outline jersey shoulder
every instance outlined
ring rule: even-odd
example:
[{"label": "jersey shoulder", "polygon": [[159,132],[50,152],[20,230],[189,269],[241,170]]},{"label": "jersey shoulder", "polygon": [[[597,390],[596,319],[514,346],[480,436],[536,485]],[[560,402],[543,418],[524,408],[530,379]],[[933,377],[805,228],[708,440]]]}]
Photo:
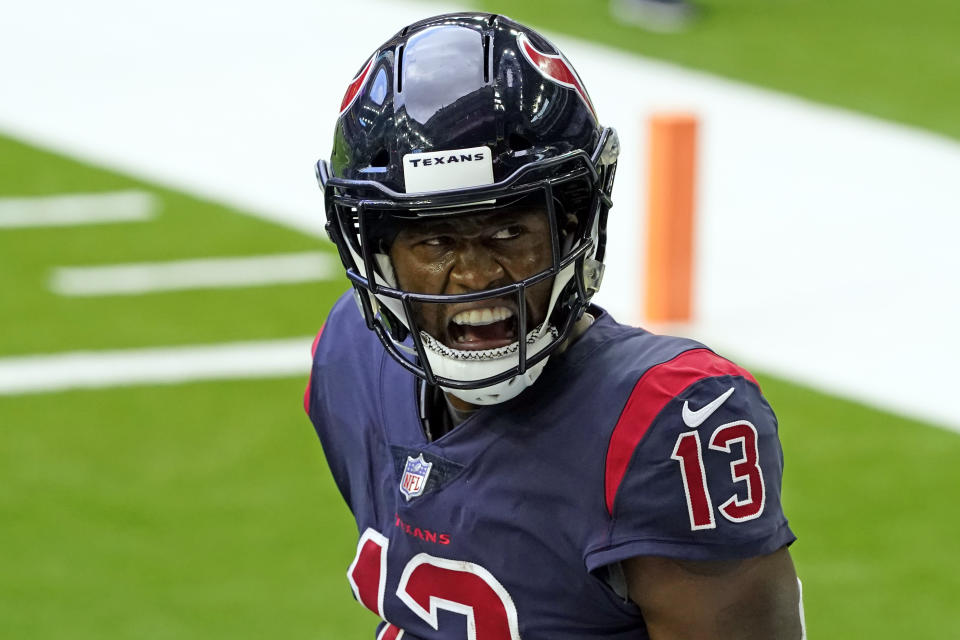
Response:
[{"label": "jersey shoulder", "polygon": [[381,412],[379,389],[382,364],[385,353],[375,334],[368,329],[349,291],[336,302],[313,343],[313,362],[304,400],[304,406],[322,445],[332,476],[347,504],[354,510],[361,508],[368,493],[366,476],[351,470],[368,468],[367,456],[377,455],[369,450],[370,434],[379,428]]},{"label": "jersey shoulder", "polygon": [[364,390],[373,393],[385,353],[376,335],[368,329],[356,306],[352,291],[348,291],[337,300],[313,342],[311,371],[304,399],[304,408],[315,423],[317,417],[315,409],[322,405],[327,408],[341,400],[360,397]]},{"label": "jersey shoulder", "polygon": [[703,344],[687,338],[654,334],[643,329],[618,323],[603,309],[592,305],[590,310],[596,318],[594,323],[563,357],[563,368],[572,385],[579,385],[584,382],[579,376],[594,378],[602,373],[605,384],[612,396],[617,395],[624,384],[628,393],[639,379],[649,370],[673,359],[686,351],[705,348]]},{"label": "jersey shoulder", "polygon": [[658,555],[697,560],[724,559],[763,554],[793,541],[779,502],[783,459],[777,432],[777,420],[754,377],[746,369],[694,341],[648,334],[628,340],[637,344],[618,350],[630,389],[610,435],[604,463],[604,503],[612,523],[606,540],[594,550],[587,563],[596,566],[638,555]]}]

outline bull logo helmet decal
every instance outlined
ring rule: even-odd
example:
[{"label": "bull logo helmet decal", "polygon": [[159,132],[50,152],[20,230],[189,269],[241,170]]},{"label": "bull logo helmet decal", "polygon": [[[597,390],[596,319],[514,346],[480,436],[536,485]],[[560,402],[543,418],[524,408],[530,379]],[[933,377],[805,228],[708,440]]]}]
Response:
[{"label": "bull logo helmet decal", "polygon": [[351,106],[356,99],[364,85],[376,56],[372,56],[357,75],[348,86],[340,107],[340,117]]},{"label": "bull logo helmet decal", "polygon": [[517,37],[517,41],[524,56],[531,65],[538,70],[541,75],[551,81],[567,88],[574,89],[597,120],[597,114],[585,88],[572,66],[561,54],[550,54],[540,51],[534,47],[525,34],[521,32]]}]

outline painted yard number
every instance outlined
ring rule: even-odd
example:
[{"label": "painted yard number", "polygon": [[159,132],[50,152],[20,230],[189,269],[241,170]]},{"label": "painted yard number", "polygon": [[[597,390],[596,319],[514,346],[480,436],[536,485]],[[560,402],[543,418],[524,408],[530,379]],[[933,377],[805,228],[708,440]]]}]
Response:
[{"label": "painted yard number", "polygon": [[[758,459],[758,435],[755,427],[749,421],[738,421],[719,426],[709,439],[709,448],[732,454],[731,444],[739,443],[743,456],[729,464],[733,482],[745,482],[746,498],[741,500],[736,493],[719,506],[720,513],[731,522],[741,522],[757,518],[762,514],[765,503],[765,487]],[[671,458],[678,461],[681,467],[683,483],[691,526],[692,530],[709,529],[715,528],[714,507],[707,484],[699,432],[689,430],[678,437]]]}]

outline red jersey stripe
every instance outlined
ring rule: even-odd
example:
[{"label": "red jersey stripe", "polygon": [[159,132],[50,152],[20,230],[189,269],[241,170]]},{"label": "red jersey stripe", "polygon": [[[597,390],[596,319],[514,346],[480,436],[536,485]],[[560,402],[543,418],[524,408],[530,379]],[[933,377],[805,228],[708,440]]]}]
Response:
[{"label": "red jersey stripe", "polygon": [[608,447],[605,470],[605,500],[608,513],[612,516],[615,497],[634,452],[655,418],[669,402],[686,388],[702,379],[726,375],[742,376],[757,385],[756,381],[748,371],[704,348],[684,352],[670,360],[648,369],[637,382],[614,428]]},{"label": "red jersey stripe", "polygon": [[402,638],[403,632],[402,630],[389,623],[388,623],[381,632],[377,639],[378,640],[398,640]]},{"label": "red jersey stripe", "polygon": [[325,321],[322,325],[313,341],[311,349],[311,357],[315,356],[316,350],[320,339],[325,327]]}]

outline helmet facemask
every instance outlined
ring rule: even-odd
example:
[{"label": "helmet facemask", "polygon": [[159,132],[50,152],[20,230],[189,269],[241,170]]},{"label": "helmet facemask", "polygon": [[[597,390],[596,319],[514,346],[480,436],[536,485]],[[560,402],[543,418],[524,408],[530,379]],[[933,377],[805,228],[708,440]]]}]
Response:
[{"label": "helmet facemask", "polygon": [[[536,380],[550,356],[569,335],[598,285],[602,272],[602,232],[609,201],[613,164],[599,166],[601,145],[592,157],[580,152],[537,163],[513,178],[481,189],[470,188],[433,194],[397,194],[400,198],[351,197],[334,186],[342,181],[325,176],[326,167],[319,165],[321,181],[327,183],[329,230],[340,250],[368,326],[375,331],[393,357],[413,373],[472,404],[495,404],[514,397]],[[404,265],[394,261],[416,252],[423,261],[443,261],[443,244],[466,242],[476,246],[470,250],[490,252],[481,258],[495,269],[525,258],[528,263],[523,274],[509,268],[479,281],[453,286],[457,293],[445,293],[436,287],[420,291],[415,283],[404,282]],[[608,152],[617,145],[614,132],[606,130],[602,145]]]}]

